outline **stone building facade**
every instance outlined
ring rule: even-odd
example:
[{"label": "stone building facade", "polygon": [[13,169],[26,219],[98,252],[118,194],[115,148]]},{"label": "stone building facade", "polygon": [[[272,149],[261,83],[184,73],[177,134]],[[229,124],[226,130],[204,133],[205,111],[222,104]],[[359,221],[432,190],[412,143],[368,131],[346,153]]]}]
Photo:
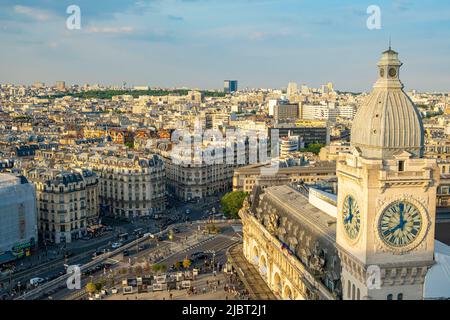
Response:
[{"label": "stone building facade", "polygon": [[83,236],[87,233],[87,226],[96,224],[99,214],[99,180],[96,174],[89,170],[84,169],[65,171],[55,169],[39,168],[34,168],[26,171],[26,177],[35,185],[36,191],[38,218],[38,229],[40,239],[51,243],[69,243]]},{"label": "stone building facade", "polygon": [[115,156],[102,156],[92,157],[87,164],[98,175],[100,182],[100,203],[105,213],[115,217],[125,217],[129,218],[142,216],[146,216],[164,211],[166,207],[166,178],[164,162],[159,156],[146,157],[146,158],[134,156],[130,158]]}]

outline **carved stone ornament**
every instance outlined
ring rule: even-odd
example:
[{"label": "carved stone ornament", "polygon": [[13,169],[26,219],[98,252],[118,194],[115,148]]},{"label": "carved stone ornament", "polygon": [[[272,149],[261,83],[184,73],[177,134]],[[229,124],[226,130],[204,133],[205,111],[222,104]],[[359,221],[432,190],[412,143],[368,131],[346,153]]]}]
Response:
[{"label": "carved stone ornament", "polygon": [[269,217],[268,226],[268,231],[272,234],[274,234],[277,230],[279,226],[279,217],[277,214],[273,213],[271,213]]}]

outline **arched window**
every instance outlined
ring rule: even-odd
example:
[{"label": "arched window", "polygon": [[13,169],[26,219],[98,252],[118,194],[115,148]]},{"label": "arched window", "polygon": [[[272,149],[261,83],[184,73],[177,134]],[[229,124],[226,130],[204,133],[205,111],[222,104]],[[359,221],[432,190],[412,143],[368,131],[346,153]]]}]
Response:
[{"label": "arched window", "polygon": [[356,289],[354,283],[352,286],[352,300],[355,300],[355,293]]},{"label": "arched window", "polygon": [[348,289],[347,287],[347,293],[348,293],[347,295],[349,300],[351,297],[351,285],[350,280],[348,280],[347,285]]},{"label": "arched window", "polygon": [[403,294],[401,293],[400,292],[397,296],[397,300],[403,300]]},{"label": "arched window", "polygon": [[360,290],[358,287],[357,292],[357,300],[360,300]]},{"label": "arched window", "polygon": [[393,295],[392,294],[388,294],[387,296],[387,300],[393,300]]}]

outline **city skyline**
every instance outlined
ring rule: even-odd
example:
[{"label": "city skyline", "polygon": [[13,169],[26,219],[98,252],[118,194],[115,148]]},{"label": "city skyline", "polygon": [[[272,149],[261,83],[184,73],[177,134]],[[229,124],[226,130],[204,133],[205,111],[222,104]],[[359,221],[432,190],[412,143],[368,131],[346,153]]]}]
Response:
[{"label": "city skyline", "polygon": [[[224,79],[238,79],[240,88],[284,88],[289,81],[316,87],[331,81],[337,90],[358,92],[369,91],[377,75],[365,67],[376,59],[376,53],[388,47],[389,37],[392,37],[393,48],[401,53],[400,59],[406,66],[402,75],[407,90],[414,89],[431,92],[448,92],[448,79],[444,71],[450,69],[450,63],[447,58],[450,48],[442,39],[448,38],[449,29],[444,27],[450,18],[450,5],[435,1],[421,3],[417,1],[377,1],[381,11],[381,30],[369,30],[366,25],[367,9],[372,3],[365,1],[347,1],[337,4],[326,0],[316,4],[290,0],[282,1],[257,0],[249,1],[112,1],[97,3],[86,1],[47,1],[37,5],[32,1],[7,1],[0,4],[0,38],[3,48],[0,61],[0,83],[31,84],[39,80],[50,85],[61,79],[68,84],[89,84],[119,85],[125,82],[131,86],[147,85],[155,87],[180,87],[220,89]],[[81,30],[66,29],[67,7],[74,4],[81,8]]]}]

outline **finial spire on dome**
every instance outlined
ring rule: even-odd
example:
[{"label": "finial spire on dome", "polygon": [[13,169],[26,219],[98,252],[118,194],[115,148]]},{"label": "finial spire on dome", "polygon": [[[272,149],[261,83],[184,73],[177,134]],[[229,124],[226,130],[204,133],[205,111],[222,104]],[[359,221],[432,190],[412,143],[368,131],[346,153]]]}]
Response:
[{"label": "finial spire on dome", "polygon": [[391,36],[389,36],[389,51],[393,50],[392,49],[391,44]]}]

